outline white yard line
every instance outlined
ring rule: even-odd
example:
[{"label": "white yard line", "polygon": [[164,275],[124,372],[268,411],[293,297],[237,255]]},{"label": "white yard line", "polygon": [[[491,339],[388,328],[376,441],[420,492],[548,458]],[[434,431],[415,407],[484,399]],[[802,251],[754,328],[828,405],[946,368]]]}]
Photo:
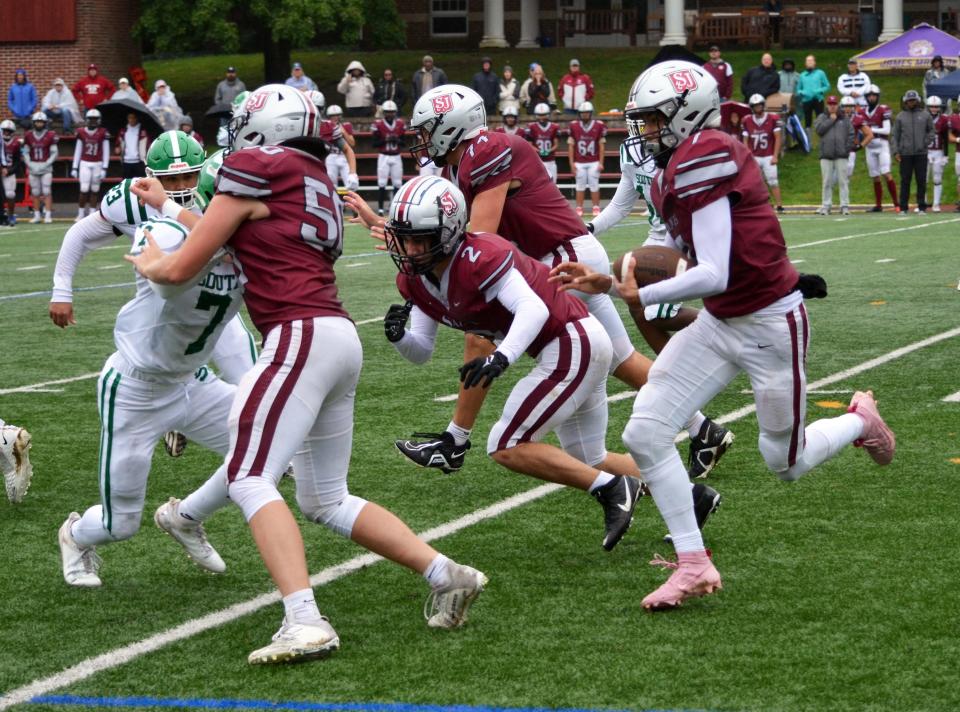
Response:
[{"label": "white yard line", "polygon": [[376,322],[382,322],[384,317],[381,316],[373,318],[355,322],[356,326],[368,324]]},{"label": "white yard line", "polygon": [[127,263],[121,263],[117,264],[105,265],[98,268],[98,270],[102,271],[111,270],[128,267]]},{"label": "white yard line", "polygon": [[894,258],[885,258],[881,259],[875,260],[875,263],[881,264],[886,263],[891,263],[896,261],[896,259]]},{"label": "white yard line", "polygon": [[27,265],[29,266],[24,266],[16,268],[15,271],[30,271],[47,268],[47,265]]},{"label": "white yard line", "polygon": [[347,264],[345,268],[353,268],[365,266],[366,266],[372,263],[366,262],[362,262],[358,263]]},{"label": "white yard line", "polygon": [[[28,701],[35,696],[42,695],[88,678],[100,672],[117,667],[144,655],[211,629],[231,622],[280,601],[279,594],[274,591],[234,605],[227,608],[189,621],[139,641],[87,659],[60,672],[12,690],[0,696],[0,711]],[[421,533],[420,537],[429,542],[457,532],[483,521],[542,498],[564,488],[560,485],[547,483]],[[810,389],[821,388],[890,362],[926,347],[960,335],[960,326],[892,351],[809,384]],[[325,569],[311,577],[311,585],[315,587],[324,585],[380,561],[380,556],[365,554]],[[756,406],[752,404],[718,417],[715,422],[728,423],[742,418],[754,412]]]},{"label": "white yard line", "polygon": [[100,375],[100,371],[67,378],[44,382],[6,389],[0,389],[0,395],[4,395],[14,393],[23,393],[40,391],[49,386],[58,385],[96,378]]},{"label": "white yard line", "polygon": [[951,402],[960,403],[960,391],[947,396],[942,399],[943,402]]},{"label": "white yard line", "polygon": [[953,219],[942,220],[914,225],[908,227],[896,228],[873,232],[865,233],[860,233],[815,241],[796,245],[788,245],[788,250],[793,250],[841,241],[874,236],[891,234],[933,227],[945,224],[960,222],[960,218],[951,218]]}]

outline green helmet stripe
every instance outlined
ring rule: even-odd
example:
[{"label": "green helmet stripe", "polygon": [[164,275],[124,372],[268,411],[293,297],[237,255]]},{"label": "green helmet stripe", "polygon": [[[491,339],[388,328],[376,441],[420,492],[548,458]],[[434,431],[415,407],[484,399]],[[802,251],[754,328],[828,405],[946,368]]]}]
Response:
[{"label": "green helmet stripe", "polygon": [[124,203],[126,214],[127,223],[131,225],[135,225],[131,201],[130,187],[131,179],[124,180]]}]

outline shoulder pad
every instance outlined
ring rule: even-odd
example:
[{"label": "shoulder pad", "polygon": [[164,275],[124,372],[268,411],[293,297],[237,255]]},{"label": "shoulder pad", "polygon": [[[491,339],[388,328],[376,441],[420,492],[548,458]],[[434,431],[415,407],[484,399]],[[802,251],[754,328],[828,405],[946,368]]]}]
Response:
[{"label": "shoulder pad", "polygon": [[166,253],[174,252],[185,240],[188,234],[187,228],[173,220],[158,217],[144,222],[137,228],[131,249],[131,254],[139,254],[146,245],[145,231],[149,230],[152,237],[160,249]]},{"label": "shoulder pad", "polygon": [[278,174],[283,159],[288,153],[282,146],[266,146],[264,147],[250,147],[230,153],[224,160],[216,180],[216,192],[250,198],[264,198],[272,193],[271,182]]},{"label": "shoulder pad", "polygon": [[149,219],[149,215],[147,207],[141,204],[137,198],[130,190],[133,179],[125,179],[111,188],[105,195],[100,204],[100,212],[104,219],[115,226],[120,225],[136,226]]}]

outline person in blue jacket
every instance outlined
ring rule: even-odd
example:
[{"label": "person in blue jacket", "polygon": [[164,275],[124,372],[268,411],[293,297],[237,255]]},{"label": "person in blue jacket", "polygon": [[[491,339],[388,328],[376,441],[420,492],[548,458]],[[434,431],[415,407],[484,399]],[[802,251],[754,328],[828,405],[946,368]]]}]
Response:
[{"label": "person in blue jacket", "polygon": [[8,92],[8,107],[15,121],[25,129],[32,128],[31,117],[38,109],[38,97],[34,85],[28,81],[26,70],[19,67],[15,72],[15,80]]}]

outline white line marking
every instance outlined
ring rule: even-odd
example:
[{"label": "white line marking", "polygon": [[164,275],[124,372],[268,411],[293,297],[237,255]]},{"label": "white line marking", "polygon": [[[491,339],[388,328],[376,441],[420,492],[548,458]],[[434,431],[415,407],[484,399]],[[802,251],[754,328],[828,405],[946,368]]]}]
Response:
[{"label": "white line marking", "polygon": [[881,259],[875,260],[875,263],[881,264],[884,263],[891,263],[896,261],[896,259],[894,258],[885,258]]},{"label": "white line marking", "polygon": [[866,233],[861,233],[826,239],[795,245],[788,245],[788,250],[793,250],[835,242],[849,240],[864,237],[891,234],[931,227],[949,223],[960,222],[960,218],[955,218],[909,226],[910,227],[897,228],[874,232]]},{"label": "white line marking", "polygon": [[[611,403],[633,398],[637,395],[637,391],[626,391],[610,395],[607,397],[607,401]],[[457,400],[459,394],[451,394],[433,398],[434,402],[452,402]]]},{"label": "white line marking", "polygon": [[36,389],[31,389],[30,393],[62,393],[66,389],[60,388],[34,388]]},{"label": "white line marking", "polygon": [[376,317],[356,322],[355,323],[357,326],[377,322],[383,322],[383,317]]},{"label": "white line marking", "polygon": [[364,266],[371,264],[372,263],[366,262],[361,262],[359,263],[348,264],[347,263],[346,268],[354,268]]},{"label": "white line marking", "polygon": [[[83,661],[60,672],[12,690],[0,696],[0,711],[28,701],[33,697],[76,683],[102,671],[122,665],[138,657],[229,622],[280,601],[279,594],[275,591],[192,620],[142,640]],[[544,497],[564,488],[555,484],[546,484],[511,497],[419,534],[427,542],[450,535],[475,524]],[[894,360],[930,345],[960,335],[960,326],[900,348],[810,384],[809,388],[814,389],[832,384]],[[368,553],[323,570],[310,578],[311,586],[320,586],[378,562],[380,557]],[[724,424],[740,419],[755,411],[756,406],[752,404],[715,419],[717,423]],[[677,437],[682,440],[686,432]]]},{"label": "white line marking", "polygon": [[[842,388],[840,389],[829,389],[807,390],[807,395],[819,395],[842,394],[852,393],[854,389],[846,388]],[[739,394],[749,395],[755,392],[751,389],[742,389]]]},{"label": "white line marking", "polygon": [[47,265],[31,265],[27,266],[19,267],[14,271],[30,271],[34,270],[43,269],[47,267]]},{"label": "white line marking", "polygon": [[436,402],[452,402],[458,400],[458,394],[451,394],[449,395],[439,396],[432,399]]},{"label": "white line marking", "polygon": [[960,391],[955,393],[947,396],[942,399],[943,402],[955,402],[960,403]]},{"label": "white line marking", "polygon": [[791,260],[789,261],[793,264],[800,264],[805,262],[805,260],[803,259],[800,259],[796,260]]},{"label": "white line marking", "polygon": [[60,250],[50,250],[46,251],[42,251],[36,254],[45,255],[52,255],[59,254]]},{"label": "white line marking", "polygon": [[12,388],[0,390],[0,395],[5,395],[13,393],[21,393],[32,392],[43,389],[48,386],[57,385],[96,378],[100,375],[100,371],[72,377]]},{"label": "white line marking", "polygon": [[98,268],[100,271],[111,270],[127,267],[127,264],[114,264],[102,266]]},{"label": "white line marking", "polygon": [[8,253],[4,253],[6,254],[0,254],[0,258],[8,258],[12,256],[12,254]]}]

